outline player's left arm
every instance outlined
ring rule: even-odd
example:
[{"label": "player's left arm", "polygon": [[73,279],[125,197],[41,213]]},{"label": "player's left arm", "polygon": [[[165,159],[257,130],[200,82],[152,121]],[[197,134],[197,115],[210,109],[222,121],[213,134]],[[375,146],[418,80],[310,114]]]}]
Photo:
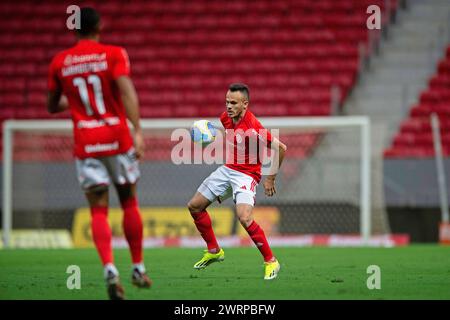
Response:
[{"label": "player's left arm", "polygon": [[144,138],[142,130],[140,123],[139,102],[136,90],[132,81],[128,76],[120,76],[116,81],[126,113],[127,117],[133,125],[134,129],[134,140],[136,152],[136,155],[138,159],[142,158],[144,153]]},{"label": "player's left arm", "polygon": [[287,147],[285,144],[275,137],[272,137],[271,140],[270,144],[270,148],[276,152],[275,156],[278,155],[278,168],[274,168],[273,173],[267,176],[266,177],[263,183],[264,188],[266,196],[273,196],[276,192],[275,184],[275,180],[277,173],[278,169],[280,168],[285,156],[286,150],[287,152]]}]

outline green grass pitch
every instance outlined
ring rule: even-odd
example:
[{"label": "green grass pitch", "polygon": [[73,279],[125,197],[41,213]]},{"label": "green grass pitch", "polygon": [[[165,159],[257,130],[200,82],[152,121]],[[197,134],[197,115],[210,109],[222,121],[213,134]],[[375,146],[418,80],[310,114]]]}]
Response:
[{"label": "green grass pitch", "polygon": [[[261,300],[334,299],[450,299],[450,247],[431,245],[413,245],[408,247],[390,248],[273,248],[281,263],[282,268],[278,278],[272,281],[263,281],[262,260],[256,248],[225,248],[226,261],[210,265],[207,269],[198,271],[191,267],[201,256],[203,250],[175,248],[147,249],[145,253],[145,261],[155,285],[150,289],[137,289],[130,284],[130,259],[128,250],[123,249],[114,251],[117,266],[120,272],[127,299],[173,300],[172,299],[206,300],[239,299]],[[80,249],[54,250],[0,250],[0,299],[107,299],[106,292],[102,276],[102,270],[95,249]],[[67,279],[70,275],[65,272],[69,265],[78,265],[81,270],[81,289],[68,290],[66,284]],[[366,271],[369,265],[378,265],[381,269],[381,289],[368,290],[366,283],[369,276]]]}]

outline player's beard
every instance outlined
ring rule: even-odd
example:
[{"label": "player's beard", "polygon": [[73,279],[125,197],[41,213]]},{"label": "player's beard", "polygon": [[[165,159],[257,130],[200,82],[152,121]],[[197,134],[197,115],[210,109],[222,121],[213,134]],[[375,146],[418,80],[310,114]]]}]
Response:
[{"label": "player's beard", "polygon": [[232,111],[228,111],[227,109],[227,113],[230,118],[236,123],[237,122],[242,118],[242,113],[245,111],[243,110],[239,111],[241,112],[230,110]]}]

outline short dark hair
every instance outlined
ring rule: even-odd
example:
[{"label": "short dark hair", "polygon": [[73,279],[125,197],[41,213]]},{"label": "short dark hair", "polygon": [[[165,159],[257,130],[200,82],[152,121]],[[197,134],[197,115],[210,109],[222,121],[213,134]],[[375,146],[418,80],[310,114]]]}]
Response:
[{"label": "short dark hair", "polygon": [[94,9],[90,7],[84,7],[80,9],[80,29],[76,29],[76,32],[81,36],[86,36],[94,34],[98,32],[99,28],[100,20],[100,16],[98,12]]},{"label": "short dark hair", "polygon": [[242,83],[231,83],[229,87],[229,91],[234,92],[238,91],[242,93],[249,102],[250,97],[249,92],[249,88],[246,84]]}]

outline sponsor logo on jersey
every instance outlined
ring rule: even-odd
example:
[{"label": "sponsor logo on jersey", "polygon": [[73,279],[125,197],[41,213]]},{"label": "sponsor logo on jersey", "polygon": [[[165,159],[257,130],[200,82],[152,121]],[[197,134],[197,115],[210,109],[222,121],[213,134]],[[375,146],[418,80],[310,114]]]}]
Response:
[{"label": "sponsor logo on jersey", "polygon": [[62,68],[62,76],[65,77],[78,74],[88,73],[92,72],[94,73],[104,71],[108,69],[108,66],[107,61],[102,61],[100,62],[92,62],[74,65],[72,65]]},{"label": "sponsor logo on jersey", "polygon": [[119,143],[120,142],[116,141],[115,142],[107,144],[100,144],[100,143],[93,145],[86,145],[85,148],[85,152],[88,153],[104,152],[109,151],[118,150],[119,148]]},{"label": "sponsor logo on jersey", "polygon": [[102,61],[106,60],[106,53],[100,53],[102,54],[95,53],[94,54],[82,55],[67,55],[64,60],[64,65],[67,65],[79,63],[84,63],[94,61]]},{"label": "sponsor logo on jersey", "polygon": [[82,129],[90,129],[95,128],[102,127],[106,125],[112,126],[120,124],[120,119],[117,117],[109,117],[104,119],[96,120],[98,119],[90,120],[82,120],[78,121],[77,126],[77,128]]}]

